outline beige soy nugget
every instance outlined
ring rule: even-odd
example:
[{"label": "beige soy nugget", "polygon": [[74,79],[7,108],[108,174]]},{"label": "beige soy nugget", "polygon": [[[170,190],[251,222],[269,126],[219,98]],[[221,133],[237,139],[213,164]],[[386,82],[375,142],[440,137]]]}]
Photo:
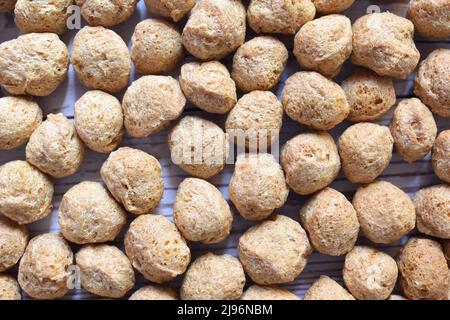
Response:
[{"label": "beige soy nugget", "polygon": [[53,177],[60,178],[72,175],[78,171],[84,156],[84,146],[79,138],[73,125],[62,113],[57,114],[51,114],[47,115],[47,119],[34,131],[30,138],[26,147],[26,158],[28,162],[35,166],[43,172],[48,174]]},{"label": "beige soy nugget", "polygon": [[246,272],[255,283],[262,285],[282,284],[293,281],[303,270],[307,262],[307,258],[312,251],[307,235],[299,223],[288,217],[280,215],[276,215],[271,218],[247,230],[240,238],[238,248],[239,258]]},{"label": "beige soy nugget", "polygon": [[22,35],[12,40],[4,42],[0,44],[0,84],[4,87],[6,91],[13,95],[20,95],[27,94],[35,96],[48,96],[66,79],[69,62],[68,51],[66,45],[53,33],[33,33]]},{"label": "beige soy nugget", "polygon": [[13,221],[1,215],[0,216],[0,272],[6,271],[16,265],[19,260],[22,256],[25,250],[26,246],[28,242],[28,232],[25,226],[19,225]]},{"label": "beige soy nugget", "polygon": [[444,255],[441,247],[439,243],[429,239],[415,238],[411,238],[405,246],[401,250],[397,260],[399,272],[399,281],[400,289],[405,297],[414,300],[443,300],[447,299],[450,282],[450,272]]},{"label": "beige soy nugget", "polygon": [[199,0],[191,12],[191,14],[182,32],[183,45],[191,54],[200,59],[205,60],[218,60],[231,53],[244,43],[246,31],[246,15],[245,8],[240,0]]},{"label": "beige soy nugget", "polygon": [[393,138],[388,127],[371,123],[358,123],[347,128],[339,139],[339,154],[341,158],[343,171],[347,179],[353,183],[369,183],[375,180],[388,166],[392,157],[393,146],[394,142]]},{"label": "beige soy nugget", "polygon": [[234,171],[229,184],[229,193],[230,199],[240,214],[246,219],[255,221],[259,220],[263,220],[269,217],[275,209],[282,207],[287,200],[289,189],[286,183],[283,171],[280,165],[275,159],[273,155],[265,153],[240,154],[237,158]]},{"label": "beige soy nugget", "polygon": [[160,19],[146,19],[137,24],[132,37],[131,58],[138,72],[145,74],[164,74],[176,69],[184,57],[184,50],[181,35],[176,25]]},{"label": "beige soy nugget", "polygon": [[58,220],[62,235],[68,240],[77,244],[96,243],[100,243],[114,240],[126,223],[126,214],[123,209],[99,182],[84,181],[70,188],[64,195],[60,203]]},{"label": "beige soy nugget", "polygon": [[173,206],[173,211],[174,223],[180,231],[184,238],[190,241],[197,241],[208,244],[222,242],[230,233],[233,217],[227,202],[223,197],[221,193],[215,186],[204,180],[195,178],[187,178],[179,185]]},{"label": "beige soy nugget", "polygon": [[164,182],[162,176],[162,169],[160,164],[157,159],[145,152],[140,150],[127,147],[123,147],[114,152],[112,152],[102,166],[100,171],[102,178],[108,189],[117,201],[121,203],[127,211],[137,215],[147,213],[153,210],[159,203],[162,198],[164,190]]},{"label": "beige soy nugget", "polygon": [[359,300],[386,300],[391,294],[397,281],[398,271],[396,262],[392,257],[385,253],[374,248],[362,246],[357,246],[346,255],[343,270],[343,278],[346,286],[353,296]]},{"label": "beige soy nugget", "polygon": [[136,291],[130,296],[129,300],[177,300],[177,295],[175,291],[171,288],[167,287],[163,287],[151,285],[143,287]]},{"label": "beige soy nugget", "polygon": [[325,132],[311,132],[298,135],[290,140],[282,147],[281,154],[281,164],[285,173],[287,183],[293,191],[301,195],[305,195],[313,193],[324,188],[335,180],[341,168],[341,163],[336,145],[331,135]]},{"label": "beige soy nugget", "polygon": [[388,77],[383,77],[370,70],[362,68],[357,68],[350,76],[343,81],[341,85],[346,95],[350,110],[347,120],[355,122],[368,121],[376,120],[384,116],[395,103],[396,101],[396,95],[392,79]]},{"label": "beige soy nugget", "polygon": [[74,123],[78,135],[87,147],[97,152],[108,153],[114,150],[121,142],[125,131],[124,126],[122,107],[118,99],[108,93],[98,90],[93,90],[87,92],[75,102],[74,111]]},{"label": "beige soy nugget", "polygon": [[310,0],[251,0],[247,12],[247,17],[249,25],[256,33],[273,33],[294,34],[307,22],[313,20],[316,13],[315,5]]},{"label": "beige soy nugget", "polygon": [[450,49],[436,49],[424,60],[421,63],[414,79],[414,92],[433,112],[442,117],[450,117],[450,80],[448,76],[450,73]]},{"label": "beige soy nugget", "polygon": [[409,2],[408,17],[414,24],[416,31],[425,37],[432,38],[444,39],[450,36],[450,0],[413,0]]},{"label": "beige soy nugget", "polygon": [[226,67],[218,61],[211,61],[207,62],[192,62],[184,64],[181,68],[181,73],[179,79],[181,87],[187,99],[193,104],[204,111],[212,113],[224,114],[230,111],[235,105],[237,101],[236,85]]},{"label": "beige soy nugget", "polygon": [[313,71],[303,71],[296,73],[287,79],[282,94],[282,104],[287,115],[292,119],[300,123],[318,130],[329,130],[346,119],[350,110],[345,93],[339,85],[318,73]]},{"label": "beige soy nugget", "polygon": [[242,294],[241,300],[301,300],[296,295],[285,289],[280,288],[275,286],[266,286],[252,285]]},{"label": "beige soy nugget", "polygon": [[0,13],[6,12],[13,11],[17,0],[0,0]]},{"label": "beige soy nugget", "polygon": [[435,174],[442,180],[450,184],[450,130],[445,130],[440,133],[436,139],[433,146],[432,157],[432,163]]},{"label": "beige soy nugget", "polygon": [[432,148],[437,134],[437,128],[436,123],[430,110],[417,98],[403,100],[399,103],[395,110],[390,127],[391,134],[394,140],[395,149],[404,160],[410,163],[423,159],[429,152]]},{"label": "beige soy nugget", "polygon": [[85,26],[76,34],[73,40],[72,49],[71,61],[78,79],[82,84],[88,88],[101,90],[110,93],[116,93],[124,88],[128,83],[130,77],[131,67],[131,59],[126,45],[120,36],[113,31],[102,27],[95,27]]},{"label": "beige soy nugget", "polygon": [[47,216],[52,210],[52,200],[54,191],[53,184],[47,176],[31,165],[24,161],[17,160],[6,163],[0,167],[0,213],[12,220],[20,224],[26,224],[34,222]]},{"label": "beige soy nugget", "polygon": [[234,108],[230,111],[225,124],[226,131],[231,139],[239,146],[244,146],[251,150],[255,150],[259,147],[271,147],[278,138],[282,126],[283,108],[281,104],[273,93],[269,91],[254,91],[244,95],[239,99]]},{"label": "beige soy nugget", "polygon": [[419,190],[414,196],[413,201],[416,209],[417,221],[417,227],[420,232],[436,237],[444,239],[450,239],[450,186],[447,184],[443,184],[439,185],[436,185]]},{"label": "beige soy nugget", "polygon": [[352,63],[371,69],[381,76],[388,76],[401,79],[405,79],[416,67],[420,58],[420,54],[413,41],[414,27],[413,23],[407,19],[388,12],[376,13],[366,15],[358,19],[353,25],[353,44]]},{"label": "beige soy nugget", "polygon": [[386,181],[377,181],[370,184],[362,186],[358,188],[353,198],[353,205],[357,213],[362,233],[371,241],[377,243],[388,244],[397,241],[410,232],[415,226],[416,215],[414,205],[412,201],[406,193],[394,185]]},{"label": "beige soy nugget", "polygon": [[172,162],[194,177],[207,179],[217,174],[222,171],[225,165],[228,154],[228,146],[227,137],[225,133],[219,126],[212,122],[195,116],[186,116],[173,128],[169,134],[168,139]]},{"label": "beige soy nugget", "polygon": [[177,229],[175,225],[166,218],[160,215],[143,215],[138,217],[131,223],[124,240],[126,253],[134,267],[147,279],[153,282],[160,283],[167,282],[184,273],[190,261],[190,250],[185,241]]},{"label": "beige soy nugget", "polygon": [[321,253],[333,256],[338,256],[348,253],[354,246],[358,237],[359,225],[357,214],[352,205],[343,194],[331,188],[327,187],[314,195],[300,210],[300,219],[309,236],[309,238],[314,249]]},{"label": "beige soy nugget", "polygon": [[114,0],[75,0],[75,2],[81,9],[81,14],[90,26],[98,26],[109,27],[114,26],[123,22],[130,18],[135,11],[138,0],[122,0],[118,1]]},{"label": "beige soy nugget", "polygon": [[43,113],[39,105],[30,98],[23,96],[10,96],[6,97],[0,98],[0,150],[8,150],[16,148],[26,143],[31,135],[42,122]]},{"label": "beige soy nugget", "polygon": [[338,283],[329,277],[322,275],[319,279],[315,281],[305,294],[304,300],[355,300],[355,298],[344,288]]},{"label": "beige soy nugget", "polygon": [[68,283],[71,273],[70,268],[73,264],[73,254],[69,246],[62,236],[56,233],[45,233],[31,239],[20,262],[18,274],[18,281],[22,289],[31,297],[35,299],[55,299],[63,297],[69,290]]},{"label": "beige soy nugget", "polygon": [[146,137],[165,128],[171,121],[177,119],[181,114],[184,108],[186,101],[179,84],[177,80],[169,76],[160,76],[151,75],[144,76],[133,82],[126,92],[123,98],[122,104],[124,115],[124,123],[128,134],[133,137]]},{"label": "beige soy nugget", "polygon": [[324,14],[328,14],[341,12],[349,8],[355,1],[356,0],[311,0],[314,4],[318,12]]},{"label": "beige soy nugget", "polygon": [[182,300],[237,300],[242,296],[245,283],[245,275],[241,264],[238,259],[228,254],[220,255],[216,255],[212,253],[207,253],[194,261],[190,266],[184,277],[181,288],[180,293]]},{"label": "beige soy nugget", "polygon": [[16,279],[9,275],[4,274],[0,274],[0,301],[9,300],[21,300],[21,291],[18,283]]},{"label": "beige soy nugget", "polygon": [[87,291],[99,296],[109,298],[122,298],[128,291],[132,289],[135,283],[135,276],[133,268],[130,262],[125,254],[115,246],[107,245],[102,245],[90,245],[84,246],[76,253],[76,264],[79,268],[80,272],[80,278],[81,286]]},{"label": "beige soy nugget", "polygon": [[196,2],[195,0],[145,0],[145,4],[148,11],[156,15],[172,19],[174,22],[178,22],[186,16],[194,6]]},{"label": "beige soy nugget", "polygon": [[352,31],[350,19],[342,15],[333,14],[316,19],[306,23],[295,36],[294,45],[294,53],[300,65],[307,69],[316,71],[328,77],[334,77],[339,73],[344,63],[350,56],[352,52]]},{"label": "beige soy nugget", "polygon": [[249,92],[257,90],[270,90],[279,83],[282,74],[286,66],[288,58],[288,52],[284,44],[276,38],[269,36],[260,36],[252,39],[241,46],[236,52],[233,59],[232,73],[232,77],[239,89],[244,92]]},{"label": "beige soy nugget", "polygon": [[68,20],[73,12],[68,9],[73,5],[74,0],[41,0],[37,1],[21,0],[17,0],[14,11],[15,21],[18,28],[24,33],[38,32],[36,33],[49,32],[59,34],[64,33],[67,29]]}]

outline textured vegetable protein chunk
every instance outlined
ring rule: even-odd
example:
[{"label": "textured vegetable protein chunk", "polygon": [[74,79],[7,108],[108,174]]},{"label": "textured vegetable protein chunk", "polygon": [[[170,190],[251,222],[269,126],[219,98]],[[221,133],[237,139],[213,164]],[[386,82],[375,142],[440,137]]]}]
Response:
[{"label": "textured vegetable protein chunk", "polygon": [[28,242],[28,232],[25,226],[19,225],[13,221],[1,215],[0,216],[0,272],[6,271],[16,265],[22,256],[25,250],[26,246]]},{"label": "textured vegetable protein chunk", "polygon": [[355,300],[355,298],[344,288],[338,283],[332,279],[327,276],[322,275],[319,279],[315,281],[305,294],[304,300]]}]

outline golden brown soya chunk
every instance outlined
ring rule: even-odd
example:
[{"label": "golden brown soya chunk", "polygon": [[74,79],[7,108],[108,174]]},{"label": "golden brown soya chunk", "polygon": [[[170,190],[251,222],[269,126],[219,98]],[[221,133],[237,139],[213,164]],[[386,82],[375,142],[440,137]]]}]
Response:
[{"label": "golden brown soya chunk", "polygon": [[177,300],[177,295],[175,291],[171,288],[167,287],[153,286],[155,285],[149,285],[139,289],[130,296],[129,300]]},{"label": "golden brown soya chunk", "polygon": [[450,36],[450,16],[449,12],[450,0],[436,0],[432,1],[426,0],[413,0],[409,2],[408,17],[413,22],[417,32],[426,37],[444,39]]},{"label": "golden brown soya chunk", "polygon": [[240,300],[301,300],[296,295],[287,290],[280,288],[276,286],[266,286],[252,285],[245,291]]},{"label": "golden brown soya chunk", "polygon": [[135,10],[138,0],[123,0],[119,1],[101,0],[75,0],[75,2],[81,9],[81,14],[90,26],[97,26],[110,27],[121,23],[131,17]]},{"label": "golden brown soya chunk", "polygon": [[327,276],[322,276],[317,280],[316,280],[306,293],[303,300],[355,300],[355,298],[344,288],[335,281]]},{"label": "golden brown soya chunk", "polygon": [[21,300],[21,291],[18,283],[16,279],[9,275],[0,274],[0,301],[5,300]]},{"label": "golden brown soya chunk", "polygon": [[184,18],[190,11],[194,6],[196,2],[195,0],[145,0],[145,4],[148,11],[159,16],[170,18],[175,22],[177,22]]},{"label": "golden brown soya chunk", "polygon": [[25,226],[19,225],[13,221],[1,215],[0,216],[0,272],[6,271],[16,265],[19,260],[22,256],[25,250],[26,246],[28,242],[28,232]]},{"label": "golden brown soya chunk", "polygon": [[318,12],[325,14],[337,13],[345,10],[349,8],[355,1],[356,0],[311,0],[314,4]]},{"label": "golden brown soya chunk", "polygon": [[436,139],[433,147],[432,156],[432,162],[434,171],[439,178],[445,182],[450,183],[450,130],[445,130],[440,133]]}]

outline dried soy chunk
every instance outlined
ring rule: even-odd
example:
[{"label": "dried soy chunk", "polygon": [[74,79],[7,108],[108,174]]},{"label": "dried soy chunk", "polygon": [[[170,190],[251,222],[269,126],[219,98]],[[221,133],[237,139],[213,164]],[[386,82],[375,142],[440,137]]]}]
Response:
[{"label": "dried soy chunk", "polygon": [[316,8],[317,11],[322,14],[328,14],[341,12],[349,8],[355,1],[356,0],[311,0],[314,4]]},{"label": "dried soy chunk", "polygon": [[245,275],[241,264],[238,259],[228,254],[220,255],[216,255],[211,252],[199,257],[191,264],[184,277],[181,288],[180,294],[182,300],[237,300],[242,296],[245,283]]},{"label": "dried soy chunk", "polygon": [[109,27],[114,26],[123,22],[130,18],[135,11],[138,0],[122,0],[118,1],[110,0],[75,0],[75,2],[81,9],[81,14],[90,26],[98,26]]},{"label": "dried soy chunk", "polygon": [[408,17],[414,24],[416,31],[422,35],[431,38],[444,39],[450,36],[450,13],[449,9],[450,5],[450,0],[413,0],[409,2],[408,13]]},{"label": "dried soy chunk", "polygon": [[242,294],[241,300],[301,300],[296,295],[285,289],[274,286],[268,286],[252,285]]},{"label": "dried soy chunk", "polygon": [[173,288],[150,285],[143,287],[136,291],[130,296],[129,300],[177,300],[177,295]]},{"label": "dried soy chunk", "polygon": [[84,155],[84,146],[79,138],[73,125],[62,113],[57,114],[49,114],[46,119],[33,133],[30,138],[26,147],[26,157],[29,162],[43,172],[48,174],[53,177],[60,178],[72,175],[77,172],[81,165]]},{"label": "dried soy chunk", "polygon": [[28,224],[44,218],[52,211],[52,202],[54,190],[53,184],[47,176],[25,161],[21,161],[17,160],[6,163],[0,167],[0,210],[1,214],[20,224]]},{"label": "dried soy chunk", "polygon": [[156,15],[171,19],[175,22],[182,20],[190,11],[194,6],[196,2],[195,0],[145,0],[145,4],[148,11]]},{"label": "dried soy chunk", "polygon": [[25,226],[19,225],[13,221],[5,217],[0,215],[0,272],[6,271],[16,265],[22,256],[24,252],[28,242],[28,232]]},{"label": "dried soy chunk", "polygon": [[436,139],[433,146],[432,157],[432,163],[435,174],[442,180],[445,182],[450,183],[450,130],[445,130],[440,133]]},{"label": "dried soy chunk", "polygon": [[20,146],[27,142],[31,135],[42,122],[43,113],[39,105],[30,98],[22,96],[10,96],[6,97],[0,98],[0,150],[9,150]]},{"label": "dried soy chunk", "polygon": [[133,266],[147,279],[153,282],[160,283],[167,282],[184,273],[191,259],[190,250],[185,240],[172,222],[166,218],[160,215],[141,215],[132,222],[125,236],[125,251]]},{"label": "dried soy chunk", "polygon": [[18,283],[16,279],[9,275],[4,274],[0,274],[0,301],[9,300],[21,300],[21,291]]},{"label": "dried soy chunk", "polygon": [[13,95],[20,95],[27,94],[35,96],[48,96],[66,79],[69,62],[68,51],[66,46],[55,33],[32,33],[23,35],[9,41],[6,41],[0,44],[0,84],[4,87],[6,91]]},{"label": "dried soy chunk", "polygon": [[319,279],[315,281],[305,294],[304,300],[355,300],[355,298],[344,288],[338,283],[329,277],[322,275]]}]

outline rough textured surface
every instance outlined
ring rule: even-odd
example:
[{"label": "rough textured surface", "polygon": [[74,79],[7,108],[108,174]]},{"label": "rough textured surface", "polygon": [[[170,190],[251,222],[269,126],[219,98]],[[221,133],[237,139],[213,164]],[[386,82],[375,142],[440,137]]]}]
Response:
[{"label": "rough textured surface", "polygon": [[86,181],[78,184],[69,189],[64,195],[60,204],[58,220],[62,235],[68,240],[77,244],[96,243],[100,243],[114,240],[125,225],[126,221],[126,213],[122,208],[101,184],[97,182]]},{"label": "rough textured surface", "polygon": [[168,140],[172,162],[180,167],[189,174],[196,177],[207,179],[219,173],[224,168],[228,154],[228,143],[226,134],[219,126],[212,122],[195,116],[186,116],[171,130],[168,136]]},{"label": "rough textured surface", "polygon": [[0,0],[0,13],[2,12],[6,12],[13,11],[17,0]]},{"label": "rough textured surface", "polygon": [[0,301],[7,300],[21,300],[21,293],[19,285],[17,282],[13,277],[8,275],[0,274]]},{"label": "rough textured surface", "polygon": [[5,150],[13,149],[22,145],[27,142],[29,138],[34,131],[42,122],[43,114],[39,105],[30,98],[21,96],[11,96],[0,98],[0,149]]},{"label": "rough textured surface", "polygon": [[114,298],[119,298],[124,296],[128,291],[132,289],[135,283],[135,277],[133,267],[125,254],[115,246],[107,245],[88,245],[81,248],[76,255],[76,263],[80,270],[80,276],[81,286],[86,290],[101,297]]},{"label": "rough textured surface", "polygon": [[129,300],[177,300],[177,294],[172,288],[156,286],[152,285],[148,285],[143,287],[136,291],[130,296]]},{"label": "rough textured surface", "polygon": [[244,92],[250,92],[256,90],[271,90],[280,80],[281,75],[285,69],[288,58],[288,52],[284,44],[279,40],[273,37],[267,36],[256,37],[245,43],[237,50],[233,58],[232,77],[236,83],[237,87]]},{"label": "rough textured surface", "polygon": [[255,150],[260,146],[269,148],[278,138],[282,126],[283,108],[281,104],[273,93],[269,91],[254,91],[242,96],[228,115],[225,125],[226,131],[234,141],[234,142],[240,146]]},{"label": "rough textured surface", "polygon": [[417,227],[420,232],[436,237],[446,239],[450,239],[450,186],[447,184],[441,184],[422,189],[416,193],[413,199],[416,210],[417,218]]},{"label": "rough textured surface", "polygon": [[355,298],[344,288],[335,281],[329,277],[322,275],[319,279],[315,281],[305,294],[304,300],[355,300]]},{"label": "rough textured surface", "polygon": [[33,33],[24,35],[17,38],[0,44],[0,83],[10,94],[15,95],[28,94],[36,96],[48,96],[56,89],[67,76],[67,70],[69,63],[68,53],[66,45],[60,40],[56,34],[50,33]]},{"label": "rough textured surface", "polygon": [[175,224],[185,238],[190,241],[199,241],[206,244],[213,243],[217,243],[223,241],[230,233],[233,217],[228,204],[220,192],[215,186],[204,180],[195,178],[187,178],[179,184],[173,207],[173,215]]},{"label": "rough textured surface", "polygon": [[74,106],[74,122],[77,133],[86,146],[97,152],[106,153],[113,151],[121,143],[124,133],[124,125],[122,107],[118,99],[111,95],[102,91],[97,90],[93,90],[87,92],[77,100]]},{"label": "rough textured surface", "polygon": [[310,0],[251,0],[248,8],[247,15],[248,23],[253,30],[258,33],[275,33],[294,34],[307,22],[313,20],[316,13],[315,5]]},{"label": "rough textured surface", "polygon": [[135,10],[138,0],[75,0],[76,4],[81,7],[81,14],[90,26],[97,26],[110,27],[121,23],[131,17]]},{"label": "rough textured surface", "polygon": [[116,93],[124,88],[128,83],[130,77],[131,67],[131,59],[126,45],[120,36],[113,31],[102,27],[96,27],[84,26],[76,35],[73,40],[72,49],[71,61],[78,79],[83,85],[91,89],[96,89],[105,91],[109,93]]},{"label": "rough textured surface", "polygon": [[343,271],[343,276],[346,286],[353,296],[359,300],[386,300],[391,294],[397,281],[398,271],[396,262],[392,257],[385,253],[374,248],[363,246],[357,246],[346,255]]},{"label": "rough textured surface", "polygon": [[412,201],[406,193],[394,185],[386,181],[377,181],[370,184],[362,186],[358,189],[353,198],[353,205],[357,213],[362,232],[371,242],[388,244],[398,240],[408,233],[414,228],[416,217],[414,205]]},{"label": "rough textured surface", "polygon": [[74,0],[41,0],[37,1],[23,0],[17,0],[14,11],[15,22],[18,28],[24,33],[36,32],[40,33],[45,32],[60,34],[67,30],[67,21],[72,12],[68,8],[73,4]]},{"label": "rough textured surface", "polygon": [[47,119],[34,131],[29,140],[26,147],[26,160],[43,172],[57,178],[69,176],[78,171],[84,156],[84,146],[79,138],[73,125],[62,113],[57,114],[51,114],[47,115]]},{"label": "rough textured surface", "polygon": [[344,63],[350,56],[352,52],[352,34],[351,21],[346,16],[334,14],[316,19],[306,23],[295,36],[294,45],[294,53],[300,65],[307,69],[316,71],[328,77],[334,77],[339,73]]},{"label": "rough textured surface", "polygon": [[385,77],[379,76],[374,72],[370,70],[362,68],[357,68],[351,75],[342,82],[342,87],[345,92],[350,109],[350,112],[347,119],[354,122],[377,120],[385,115],[388,111],[396,102],[396,95],[393,82],[389,77]]},{"label": "rough textured surface", "polygon": [[416,67],[419,61],[420,55],[413,40],[414,26],[412,22],[407,19],[388,12],[376,13],[366,15],[358,19],[353,25],[353,48],[352,61],[354,64],[361,65],[373,70],[380,75],[403,79],[407,77]]},{"label": "rough textured surface", "polygon": [[180,293],[182,300],[234,300],[238,299],[242,296],[245,283],[245,275],[241,264],[238,259],[228,254],[222,255],[215,255],[211,253],[207,253],[194,261],[190,266],[184,277]]},{"label": "rough textured surface", "polygon": [[341,164],[337,148],[331,135],[325,132],[310,132],[298,135],[286,142],[281,151],[281,164],[285,172],[287,182],[293,191],[299,194],[304,195],[313,193],[325,187],[335,180],[340,170]]},{"label": "rough textured surface", "polygon": [[6,271],[16,265],[19,260],[22,256],[25,250],[26,246],[28,242],[28,232],[25,226],[21,226],[17,224],[13,221],[5,217],[0,215],[0,272]]},{"label": "rough textured surface", "polygon": [[450,36],[450,13],[449,9],[450,5],[450,0],[413,0],[409,2],[408,14],[408,18],[414,23],[415,29],[417,32],[426,37],[444,39]]},{"label": "rough textured surface", "polygon": [[135,65],[137,71],[143,74],[164,74],[173,70],[179,66],[184,57],[184,50],[182,42],[181,34],[177,26],[173,24],[160,19],[147,19],[138,23],[135,28],[132,38],[131,58]]},{"label": "rough textured surface", "polygon": [[130,227],[125,236],[125,251],[133,266],[147,279],[153,282],[160,283],[167,282],[184,273],[190,261],[190,250],[185,241],[173,223],[165,217],[158,215],[143,215],[138,217],[131,223]]},{"label": "rough textured surface", "polygon": [[242,294],[241,300],[301,300],[296,295],[285,289],[280,288],[275,286],[266,286],[252,285]]},{"label": "rough textured surface", "polygon": [[184,47],[193,55],[200,59],[207,60],[220,59],[225,56],[234,51],[244,43],[246,31],[246,14],[245,9],[240,0],[200,0],[192,10],[189,19],[184,28],[182,35]]},{"label": "rough textured surface", "polygon": [[390,127],[391,133],[394,140],[394,144],[397,152],[404,160],[410,163],[423,159],[429,152],[432,148],[437,134],[437,126],[431,111],[417,98],[402,100],[396,108],[393,117]]},{"label": "rough textured surface", "polygon": [[169,76],[143,76],[132,83],[125,93],[122,103],[125,127],[129,135],[133,137],[144,137],[161,130],[168,125],[170,121],[178,118],[181,114],[184,108],[186,101],[177,80]]},{"label": "rough textured surface", "polygon": [[235,165],[234,172],[229,184],[229,193],[230,199],[240,214],[245,218],[249,220],[263,220],[269,217],[275,209],[281,208],[287,200],[289,190],[285,180],[284,174],[280,165],[271,154],[260,153],[256,154],[242,154],[238,156]]},{"label": "rough textured surface", "polygon": [[52,201],[54,189],[53,184],[47,176],[26,162],[18,160],[6,163],[0,167],[0,210],[1,214],[20,224],[27,224],[41,219],[48,215],[52,210]]},{"label": "rough textured surface", "polygon": [[196,2],[195,0],[145,0],[145,4],[148,11],[152,13],[163,17],[170,18],[174,21],[177,22],[184,18],[190,11],[194,6]]},{"label": "rough textured surface", "polygon": [[312,251],[307,235],[299,223],[288,217],[280,215],[276,215],[271,218],[247,230],[240,238],[238,248],[239,254],[239,258],[246,272],[255,283],[262,285],[287,283],[295,279],[303,270],[307,262],[307,258]]},{"label": "rough textured surface", "polygon": [[55,299],[63,297],[69,290],[67,283],[70,275],[69,267],[73,265],[73,254],[70,248],[64,239],[58,233],[45,233],[31,239],[20,262],[19,268],[18,279],[21,288],[31,297],[37,299]]},{"label": "rough textured surface", "polygon": [[229,112],[233,108],[237,101],[236,86],[227,69],[224,65],[217,61],[212,61],[208,62],[190,62],[183,65],[181,69],[181,73],[179,79],[181,87],[188,100],[197,107],[207,112],[222,114]]},{"label": "rough textured surface", "polygon": [[159,203],[163,195],[164,189],[164,183],[162,177],[162,169],[160,164],[157,159],[143,151],[127,147],[123,147],[111,153],[101,168],[101,175],[108,189],[117,201],[124,205],[125,209],[134,214],[143,214],[152,211]]},{"label": "rough textured surface", "polygon": [[282,103],[285,111],[290,118],[300,123],[318,130],[329,130],[347,118],[350,110],[345,93],[339,85],[316,72],[308,72],[304,71],[296,73],[287,79],[282,94]]},{"label": "rough textured surface", "polygon": [[434,299],[443,300],[447,299],[450,282],[450,272],[440,244],[435,241],[429,239],[411,238],[401,251],[397,261],[399,272],[399,282],[402,293],[408,298],[413,300],[426,299],[424,300]]},{"label": "rough textured surface", "polygon": [[358,236],[359,228],[359,224],[357,215],[352,205],[343,194],[331,188],[325,188],[317,193],[307,201],[300,211],[300,218],[303,226],[306,230],[312,245],[318,252],[334,256],[339,256],[345,254],[351,250],[355,244]]},{"label": "rough textured surface", "polygon": [[450,183],[450,130],[445,130],[440,133],[436,139],[433,148],[432,156],[432,160],[433,168],[435,173],[439,178],[445,182]]},{"label": "rough textured surface", "polygon": [[311,0],[314,4],[318,12],[324,14],[328,14],[341,12],[349,8],[355,1],[356,0]]},{"label": "rough textured surface", "polygon": [[450,80],[448,75],[450,74],[450,49],[436,49],[423,61],[421,63],[415,77],[414,84],[415,85],[414,92],[433,112],[442,117],[450,117]]},{"label": "rough textured surface", "polygon": [[347,128],[339,139],[339,154],[341,158],[343,171],[345,176],[350,182],[357,183],[369,183],[375,180],[389,165],[392,155],[394,141],[388,127],[371,123],[358,123]]}]

